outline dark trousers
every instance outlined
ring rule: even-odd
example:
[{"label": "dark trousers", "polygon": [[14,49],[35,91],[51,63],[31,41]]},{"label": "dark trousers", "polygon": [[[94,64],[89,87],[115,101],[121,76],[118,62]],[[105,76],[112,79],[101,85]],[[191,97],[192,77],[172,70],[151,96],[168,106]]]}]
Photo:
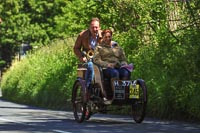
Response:
[{"label": "dark trousers", "polygon": [[105,77],[109,78],[110,79],[114,78],[121,79],[130,79],[131,74],[127,69],[123,68],[107,68],[104,72]]}]

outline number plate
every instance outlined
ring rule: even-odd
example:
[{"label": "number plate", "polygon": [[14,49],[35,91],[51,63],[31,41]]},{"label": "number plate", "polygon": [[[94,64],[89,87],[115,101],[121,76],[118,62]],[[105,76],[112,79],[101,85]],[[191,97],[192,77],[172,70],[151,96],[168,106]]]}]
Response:
[{"label": "number plate", "polygon": [[134,85],[130,85],[129,97],[130,99],[133,98],[139,99],[139,85],[137,84],[132,84]]},{"label": "number plate", "polygon": [[130,99],[139,99],[139,85],[135,83],[137,82],[133,80],[134,81],[126,80],[115,80],[114,82],[113,80],[114,94],[114,99],[125,99],[126,97]]},{"label": "number plate", "polygon": [[125,87],[121,86],[115,86],[114,97],[116,99],[125,99]]}]

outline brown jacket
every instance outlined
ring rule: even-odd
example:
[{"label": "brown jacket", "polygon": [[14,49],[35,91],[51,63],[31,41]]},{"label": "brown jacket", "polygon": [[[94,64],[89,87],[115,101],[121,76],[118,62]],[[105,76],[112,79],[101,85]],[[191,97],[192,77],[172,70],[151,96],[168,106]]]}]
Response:
[{"label": "brown jacket", "polygon": [[[83,57],[82,52],[82,51],[86,51],[87,53],[91,48],[90,41],[91,35],[92,37],[90,30],[88,29],[83,31],[82,31],[77,38],[77,39],[76,41],[73,50],[74,48],[74,52],[79,59]],[[101,31],[99,31],[98,36],[99,34],[98,38],[97,43],[99,43],[102,37],[101,35]]]}]

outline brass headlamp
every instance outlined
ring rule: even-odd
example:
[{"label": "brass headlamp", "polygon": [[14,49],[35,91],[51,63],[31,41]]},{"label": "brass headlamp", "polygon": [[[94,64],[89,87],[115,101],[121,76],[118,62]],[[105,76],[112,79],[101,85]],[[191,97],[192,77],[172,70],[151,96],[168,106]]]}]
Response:
[{"label": "brass headlamp", "polygon": [[89,59],[93,58],[94,52],[92,49],[88,51],[87,54],[87,58]]}]

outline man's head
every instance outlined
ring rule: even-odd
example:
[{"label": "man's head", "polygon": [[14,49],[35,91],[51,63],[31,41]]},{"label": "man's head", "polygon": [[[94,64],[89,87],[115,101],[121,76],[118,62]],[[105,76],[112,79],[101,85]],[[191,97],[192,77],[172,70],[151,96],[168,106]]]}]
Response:
[{"label": "man's head", "polygon": [[97,18],[92,18],[90,21],[89,29],[93,36],[97,36],[96,35],[100,29],[100,20]]}]

